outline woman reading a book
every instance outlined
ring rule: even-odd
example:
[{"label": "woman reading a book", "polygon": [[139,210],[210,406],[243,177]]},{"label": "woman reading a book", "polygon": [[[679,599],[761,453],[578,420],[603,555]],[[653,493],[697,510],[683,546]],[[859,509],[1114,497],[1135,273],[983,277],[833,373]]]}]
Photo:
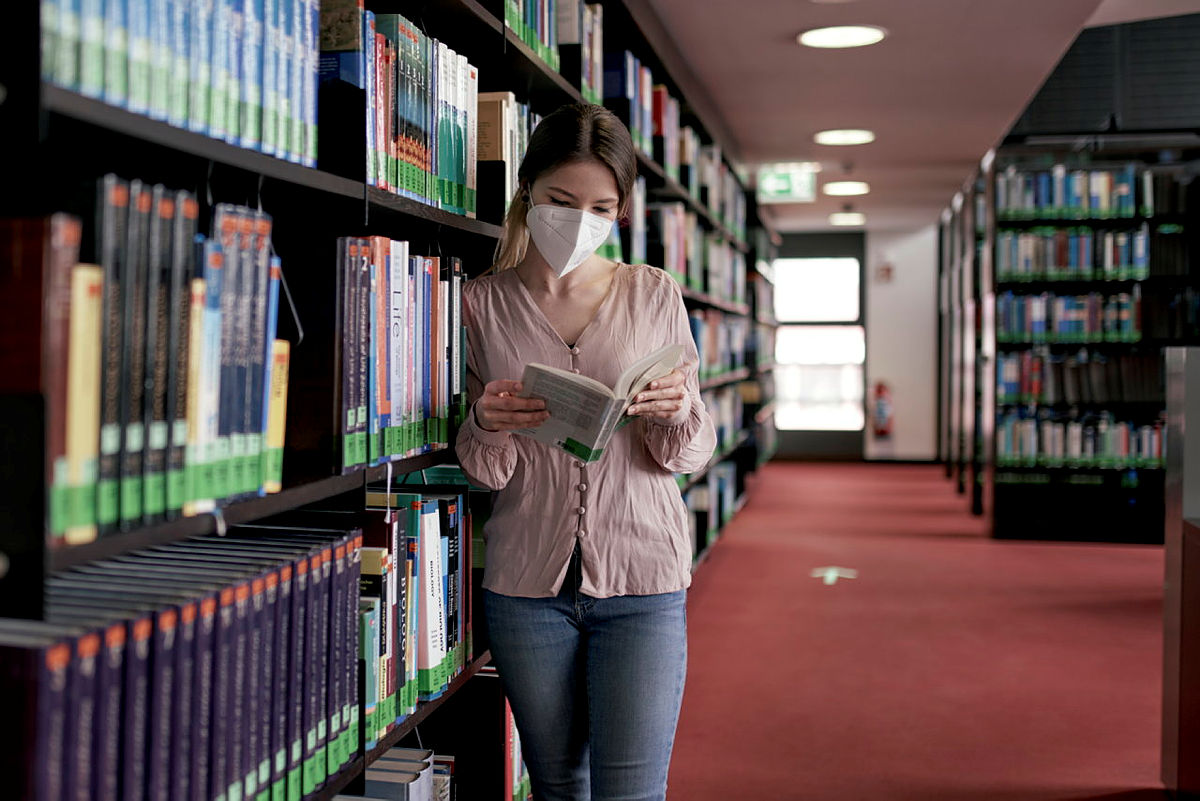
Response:
[{"label": "woman reading a book", "polygon": [[[679,286],[663,271],[649,266],[621,264],[595,254],[629,208],[637,168],[630,132],[611,112],[597,105],[571,105],[546,117],[531,135],[492,274],[466,284],[463,310],[468,332],[468,390],[473,406],[456,442],[463,471],[478,485],[497,490],[493,512],[485,528],[488,538],[484,596],[491,650],[517,723],[536,800],[665,799],[667,772],[683,690],[686,664],[685,604],[692,557],[687,514],[673,475],[705,466],[715,447],[715,429],[698,393],[698,360]],[[587,376],[610,388],[626,368],[669,345],[682,346],[681,363],[637,393],[623,413],[629,418],[598,451],[556,447],[523,435],[567,408],[560,401],[525,397],[521,380],[527,364],[536,363]],[[583,418],[589,410],[576,406],[569,413]]]}]

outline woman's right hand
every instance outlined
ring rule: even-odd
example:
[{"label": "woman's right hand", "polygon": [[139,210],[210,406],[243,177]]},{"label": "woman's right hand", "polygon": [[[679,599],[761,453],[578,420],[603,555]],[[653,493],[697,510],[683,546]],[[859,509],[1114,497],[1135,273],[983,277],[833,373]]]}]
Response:
[{"label": "woman's right hand", "polygon": [[538,427],[549,417],[544,400],[518,397],[523,388],[521,382],[512,380],[494,380],[485,386],[483,395],[477,400],[474,409],[476,423],[482,428],[489,431],[508,431]]}]

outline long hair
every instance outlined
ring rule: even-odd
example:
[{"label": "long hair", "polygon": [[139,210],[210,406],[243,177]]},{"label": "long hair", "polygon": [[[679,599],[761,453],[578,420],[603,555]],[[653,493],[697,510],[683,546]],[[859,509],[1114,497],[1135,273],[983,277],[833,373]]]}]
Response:
[{"label": "long hair", "polygon": [[525,221],[530,208],[529,191],[534,181],[543,173],[567,163],[595,159],[607,166],[614,176],[618,191],[618,219],[626,214],[636,176],[636,158],[632,139],[626,126],[609,109],[593,104],[569,104],[561,107],[543,119],[531,134],[525,155],[518,171],[518,186],[503,222],[503,229],[491,271],[499,272],[516,266],[525,256],[529,237]]}]

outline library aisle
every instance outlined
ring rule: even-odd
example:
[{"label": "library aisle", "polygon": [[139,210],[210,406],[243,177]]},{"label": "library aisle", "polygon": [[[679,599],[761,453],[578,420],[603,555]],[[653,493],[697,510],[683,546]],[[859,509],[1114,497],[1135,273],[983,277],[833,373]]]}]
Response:
[{"label": "library aisle", "polygon": [[[922,801],[1147,801],[1166,797],[1159,789],[1163,559],[1161,547],[1029,543],[988,539],[981,519],[970,517],[939,466],[775,463],[758,473],[746,509],[735,518],[696,575],[689,602],[689,674],[667,797],[699,801],[722,799]],[[813,571],[834,567],[857,571],[857,577],[833,580]]]}]

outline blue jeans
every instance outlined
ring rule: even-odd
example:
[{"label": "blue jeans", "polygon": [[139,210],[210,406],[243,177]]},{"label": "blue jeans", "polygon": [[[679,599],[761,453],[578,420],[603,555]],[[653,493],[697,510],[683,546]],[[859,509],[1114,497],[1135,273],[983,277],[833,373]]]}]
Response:
[{"label": "blue jeans", "polygon": [[664,801],[667,774],[682,697],[686,668],[686,591],[646,596],[620,596],[598,599],[579,593],[577,565],[573,559],[561,591],[555,598],[520,598],[484,591],[492,657],[515,717],[536,801]]}]

